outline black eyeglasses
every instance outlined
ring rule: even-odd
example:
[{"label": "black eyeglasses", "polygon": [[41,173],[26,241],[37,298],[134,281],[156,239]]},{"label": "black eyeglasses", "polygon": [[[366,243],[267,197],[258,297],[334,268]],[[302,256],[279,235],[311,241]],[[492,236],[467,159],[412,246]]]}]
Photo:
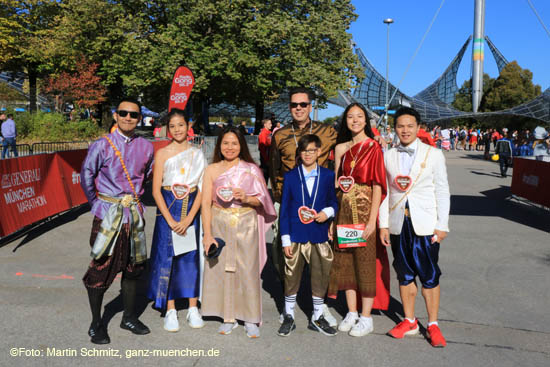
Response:
[{"label": "black eyeglasses", "polygon": [[310,106],[310,102],[298,102],[300,103],[294,102],[290,102],[290,104],[289,104],[291,108],[297,108],[299,106],[303,108],[306,108],[309,104]]},{"label": "black eyeglasses", "polygon": [[124,118],[125,117],[129,114],[132,119],[138,119],[141,113],[134,111],[118,110],[117,113],[120,117]]}]

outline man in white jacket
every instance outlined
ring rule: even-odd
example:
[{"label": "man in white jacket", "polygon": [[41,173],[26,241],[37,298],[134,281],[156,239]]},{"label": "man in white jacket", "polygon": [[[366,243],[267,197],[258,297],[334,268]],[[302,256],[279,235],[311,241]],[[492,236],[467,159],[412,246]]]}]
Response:
[{"label": "man in white jacket", "polygon": [[387,176],[388,195],[381,204],[379,218],[381,240],[384,245],[391,246],[394,259],[393,265],[398,277],[400,288],[400,294],[406,318],[387,333],[395,339],[419,333],[418,322],[415,316],[415,300],[417,293],[416,276],[420,280],[428,314],[428,325],[427,330],[431,345],[435,347],[444,347],[447,343],[442,335],[437,323],[440,295],[439,278],[441,274],[438,264],[439,247],[449,231],[448,223],[450,204],[450,196],[444,155],[441,150],[428,146],[416,138],[420,122],[418,111],[404,106],[395,113],[395,129],[400,141],[400,145],[386,153],[384,158]]}]

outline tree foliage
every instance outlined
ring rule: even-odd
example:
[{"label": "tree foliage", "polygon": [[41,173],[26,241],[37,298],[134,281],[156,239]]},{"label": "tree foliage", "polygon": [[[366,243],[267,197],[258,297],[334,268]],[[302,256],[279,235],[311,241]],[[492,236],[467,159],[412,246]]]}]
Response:
[{"label": "tree foliage", "polygon": [[55,26],[55,20],[60,10],[59,2],[55,0],[3,0],[0,4],[0,70],[23,71],[27,73],[29,81],[30,107],[31,111],[36,110],[36,87],[38,77],[49,72],[53,67],[53,59],[49,57],[48,52],[51,41],[49,34],[50,30]]},{"label": "tree foliage", "polygon": [[98,65],[97,72],[107,90],[107,98],[112,101],[124,94],[140,95],[144,103],[157,110],[166,108],[171,79],[177,66],[186,65],[193,71],[196,81],[194,92],[196,101],[210,103],[229,103],[237,105],[255,105],[258,119],[262,117],[264,104],[274,100],[291,86],[306,86],[314,90],[321,105],[340,89],[347,89],[362,76],[362,71],[351,47],[350,23],[357,19],[351,0],[286,0],[282,1],[258,0],[2,0],[0,7],[0,66],[5,69],[9,65],[24,65],[29,72],[50,74],[73,73],[82,54],[91,63]]},{"label": "tree foliage", "polygon": [[173,72],[177,66],[184,64],[193,71],[196,81],[194,93],[211,103],[253,104],[271,101],[288,87],[302,85],[314,89],[322,103],[339,89],[349,87],[349,80],[357,79],[362,73],[350,45],[351,35],[346,31],[357,16],[349,0],[292,1],[228,0],[211,1],[139,0],[65,0],[60,3],[63,10],[52,36],[57,39],[56,49],[51,52],[68,61],[83,53],[92,62],[100,63],[98,71],[113,98],[121,92],[143,95],[145,101],[154,106],[165,105]]},{"label": "tree foliage", "polygon": [[[480,112],[487,112],[498,111],[508,109],[530,101],[541,94],[541,87],[532,83],[532,72],[519,66],[516,61],[512,61],[503,68],[498,78],[491,78],[488,74],[484,74],[483,81],[483,94],[479,109]],[[453,107],[462,111],[472,112],[472,101],[471,80],[466,80],[461,87],[456,95],[453,103]]]},{"label": "tree foliage", "polygon": [[99,104],[105,101],[106,88],[100,83],[101,79],[96,73],[99,64],[94,63],[90,63],[83,57],[81,57],[74,72],[63,72],[56,76],[49,77],[45,82],[43,89],[45,93],[56,97],[57,106],[55,110],[59,111],[61,106],[66,102],[70,102],[75,104],[77,110],[84,108],[90,108]]},{"label": "tree foliage", "polygon": [[[472,101],[472,84],[471,79],[467,79],[463,84],[455,96],[455,100],[452,105],[455,108],[462,111],[470,112],[473,110]],[[483,97],[491,89],[496,79],[490,77],[488,74],[484,73],[483,78]],[[480,110],[481,112],[481,105]]]},{"label": "tree foliage", "polygon": [[516,61],[512,61],[503,68],[499,76],[494,82],[489,90],[483,96],[481,104],[483,111],[496,111],[514,107],[531,100],[541,94],[541,89],[540,85],[534,85],[532,79],[533,75],[530,70],[521,68]]}]

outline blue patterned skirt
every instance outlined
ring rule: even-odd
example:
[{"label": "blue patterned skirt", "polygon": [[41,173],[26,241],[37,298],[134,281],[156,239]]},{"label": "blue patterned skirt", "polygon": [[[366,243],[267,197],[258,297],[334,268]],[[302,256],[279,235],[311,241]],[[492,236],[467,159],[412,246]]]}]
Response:
[{"label": "blue patterned skirt", "polygon": [[[195,227],[197,250],[192,251],[175,257],[172,242],[172,230],[158,209],[154,230],[150,261],[150,273],[147,297],[153,300],[155,308],[164,310],[168,300],[174,300],[180,298],[189,298],[198,297],[200,292],[200,256],[199,252],[200,226],[200,211],[195,217],[191,225]],[[174,194],[169,190],[162,189],[161,192],[172,216],[176,221],[180,221],[183,201],[175,199]],[[191,209],[198,191],[195,191],[189,194],[187,212]]]}]

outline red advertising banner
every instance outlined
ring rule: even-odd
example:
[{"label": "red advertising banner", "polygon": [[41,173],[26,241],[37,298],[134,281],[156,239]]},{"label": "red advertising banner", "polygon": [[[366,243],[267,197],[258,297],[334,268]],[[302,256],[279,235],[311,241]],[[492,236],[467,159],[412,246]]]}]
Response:
[{"label": "red advertising banner", "polygon": [[513,194],[527,199],[535,203],[549,207],[550,207],[550,190],[547,189],[550,187],[550,162],[519,158],[514,158],[512,185],[511,190]]},{"label": "red advertising banner", "polygon": [[[0,237],[6,236],[29,225],[87,202],[87,200],[81,187],[80,169],[88,151],[86,149],[70,151],[0,160]],[[171,140],[153,141],[155,151],[169,144]]]},{"label": "red advertising banner", "polygon": [[88,151],[87,149],[59,152],[55,154],[57,164],[61,173],[61,178],[64,189],[67,195],[67,200],[70,207],[74,207],[86,203],[87,199],[81,186],[80,170]]},{"label": "red advertising banner", "polygon": [[0,160],[0,174],[1,178],[0,187],[0,236],[4,236],[35,222],[69,209],[70,207],[64,190],[60,190],[63,186],[59,169],[53,153],[40,155]]},{"label": "red advertising banner", "polygon": [[152,142],[154,149],[155,154],[159,149],[160,149],[166,146],[171,143],[171,140],[159,140],[161,141],[156,141]]},{"label": "red advertising banner", "polygon": [[188,101],[193,87],[195,82],[194,77],[190,69],[184,66],[180,66],[175,71],[171,88],[170,94],[168,111],[172,110],[172,108],[176,108],[184,110]]}]

